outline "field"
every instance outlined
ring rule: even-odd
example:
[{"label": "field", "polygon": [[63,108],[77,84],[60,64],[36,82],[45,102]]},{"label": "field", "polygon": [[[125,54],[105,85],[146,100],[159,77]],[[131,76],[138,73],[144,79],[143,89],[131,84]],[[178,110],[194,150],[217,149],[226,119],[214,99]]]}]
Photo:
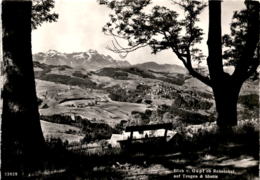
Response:
[{"label": "field", "polygon": [[84,137],[83,133],[82,135],[80,129],[69,125],[60,124],[43,121],[41,121],[41,125],[44,137],[47,139],[52,139],[52,138],[56,139],[60,139],[65,142],[66,141],[68,141],[68,143],[78,142],[84,138]]},{"label": "field", "polygon": [[[144,70],[136,68],[106,68],[95,71],[76,70],[66,67],[59,68],[55,67],[42,67],[36,71],[46,71],[45,75],[38,73],[36,81],[42,127],[45,138],[50,147],[60,149],[55,151],[64,152],[56,156],[58,157],[56,168],[64,170],[59,173],[50,174],[50,178],[93,179],[141,179],[156,179],[160,178],[167,179],[175,178],[184,179],[200,178],[213,179],[235,179],[240,176],[242,180],[250,177],[254,180],[257,174],[258,154],[255,150],[258,146],[258,130],[257,125],[259,108],[258,81],[247,81],[242,88],[238,103],[238,112],[239,126],[234,129],[234,135],[227,139],[218,133],[216,125],[216,115],[213,95],[211,89],[187,74],[169,73]],[[117,147],[111,147],[110,140],[113,134],[119,135],[129,125],[138,125],[164,123],[168,122],[173,124],[173,131],[177,132],[179,138],[178,143],[167,147],[163,152],[152,149],[153,153],[142,152],[142,150],[135,152],[127,152]],[[232,170],[230,172],[220,172],[224,169]]]}]

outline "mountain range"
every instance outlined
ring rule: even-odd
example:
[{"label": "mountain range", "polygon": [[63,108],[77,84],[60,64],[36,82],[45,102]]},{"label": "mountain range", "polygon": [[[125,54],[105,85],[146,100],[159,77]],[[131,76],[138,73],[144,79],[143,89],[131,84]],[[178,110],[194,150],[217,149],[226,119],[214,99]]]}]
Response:
[{"label": "mountain range", "polygon": [[81,69],[90,71],[94,71],[107,67],[131,67],[131,66],[146,70],[150,70],[158,72],[173,72],[177,73],[184,74],[186,73],[186,69],[181,66],[177,65],[169,64],[160,64],[153,62],[149,62],[132,65],[127,61],[117,60],[113,59],[112,57],[108,55],[104,55],[99,53],[95,50],[89,50],[85,52],[62,53],[55,50],[50,50],[46,52],[45,53],[41,52],[34,54],[33,57],[34,61],[44,64],[49,65],[53,65],[58,66],[63,65],[68,66],[74,69]]},{"label": "mountain range", "polygon": [[[189,75],[183,67],[177,65],[161,64],[150,62],[132,65],[126,61],[119,61],[115,60],[111,57],[100,54],[96,51],[92,50],[86,52],[62,53],[52,50],[45,53],[38,53],[33,56],[34,60],[34,70],[36,82],[36,88],[39,106],[39,111],[44,135],[46,138],[51,137],[60,138],[65,141],[74,142],[78,142],[82,140],[84,136],[88,137],[92,137],[92,140],[110,138],[114,132],[119,132],[127,125],[139,125],[165,123],[172,123],[176,128],[181,127],[196,127],[211,123],[215,120],[216,116],[214,100],[213,94],[211,89],[196,79]],[[243,85],[238,102],[238,119],[249,119],[257,118],[259,114],[259,80],[248,80]]]}]

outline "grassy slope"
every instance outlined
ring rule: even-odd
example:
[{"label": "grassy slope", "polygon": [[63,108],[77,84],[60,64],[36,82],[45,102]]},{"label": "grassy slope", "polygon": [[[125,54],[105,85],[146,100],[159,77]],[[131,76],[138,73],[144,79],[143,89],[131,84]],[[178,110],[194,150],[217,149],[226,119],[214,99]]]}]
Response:
[{"label": "grassy slope", "polygon": [[83,139],[84,135],[82,134],[81,133],[80,129],[69,125],[59,124],[45,121],[41,121],[41,125],[44,136],[44,137],[48,139],[53,138],[59,138],[63,141],[67,140],[69,143],[73,142],[77,142]]},{"label": "grassy slope", "polygon": [[[143,71],[139,69],[132,68],[105,68],[96,72],[87,72],[73,69],[65,67],[60,68],[55,66],[38,65],[42,70],[36,74],[36,78],[45,79],[36,81],[38,97],[46,104],[45,108],[40,109],[40,113],[44,115],[62,114],[69,115],[74,114],[90,120],[92,122],[105,123],[114,128],[122,120],[131,120],[130,116],[132,111],[144,112],[148,108],[156,111],[158,107],[163,104],[171,106],[179,95],[188,102],[193,102],[193,98],[214,103],[212,95],[211,89],[195,79],[185,75],[170,73],[163,73],[151,71]],[[127,94],[130,96],[134,92],[141,95],[141,98],[151,98],[153,104],[123,102],[113,101],[109,98],[109,94],[108,89],[112,89],[118,87],[124,91],[133,91]],[[207,116],[214,113],[214,104],[210,109],[206,110],[195,109],[192,107],[187,107],[183,104],[174,108],[174,121],[184,113],[195,112]],[[246,82],[241,91],[241,95],[257,94],[257,82],[252,83]],[[151,88],[142,95],[141,91],[135,91],[141,83]],[[238,108],[242,114],[244,111],[244,105],[239,105]],[[168,80],[172,77],[176,78],[173,82]],[[69,77],[70,81],[66,81]],[[65,101],[67,103],[59,103]],[[159,116],[158,113],[154,116]],[[79,107],[80,104],[84,106]],[[118,93],[117,89],[115,92]],[[242,102],[244,102],[245,97]]]}]

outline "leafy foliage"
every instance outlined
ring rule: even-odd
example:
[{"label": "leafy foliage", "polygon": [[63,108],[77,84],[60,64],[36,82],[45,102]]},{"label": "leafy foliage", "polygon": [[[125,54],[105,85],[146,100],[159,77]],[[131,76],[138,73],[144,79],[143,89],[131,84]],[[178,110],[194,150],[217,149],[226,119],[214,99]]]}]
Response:
[{"label": "leafy foliage", "polygon": [[75,73],[74,71],[72,75],[79,78],[86,79],[89,77],[88,74],[83,74],[79,71],[75,71]]},{"label": "leafy foliage", "polygon": [[[241,58],[242,54],[241,52],[245,51],[246,42],[247,38],[248,20],[250,12],[250,9],[245,9],[243,10],[234,12],[230,29],[231,30],[231,34],[225,34],[223,37],[223,44],[225,48],[223,57],[226,61],[227,59],[226,65],[231,65],[236,66],[239,59]],[[258,42],[258,46],[256,49],[254,57],[248,60],[253,62],[253,64],[258,61],[259,57],[259,55],[257,55],[257,51],[259,51],[259,44]],[[256,22],[254,23],[258,23],[260,22]]]},{"label": "leafy foliage", "polygon": [[[202,52],[197,46],[201,42],[203,33],[202,29],[195,24],[199,21],[199,15],[206,6],[206,4],[200,1],[191,1],[187,0],[181,1],[176,0],[172,2],[172,7],[165,7],[157,5],[155,1],[149,0],[142,0],[138,1],[130,0],[109,0],[99,0],[100,4],[104,4],[114,11],[110,16],[110,21],[102,28],[105,33],[114,37],[113,47],[110,47],[109,49],[125,57],[128,53],[143,47],[149,47],[152,49],[152,53],[156,53],[168,49],[172,50],[183,63],[191,75],[200,80],[211,87],[211,80],[206,76],[196,71],[192,66],[193,61],[200,63],[206,59]],[[223,35],[223,44],[225,47],[223,59],[227,60],[227,65],[235,65],[242,57],[247,48],[253,49],[246,41],[250,42],[248,38],[250,26],[254,20],[255,12],[258,6],[257,2],[246,1],[245,3],[247,7],[245,10],[234,12],[233,21],[231,25],[231,35]],[[249,58],[247,63],[243,69],[249,69],[247,74],[244,80],[251,76],[251,71],[255,71],[255,70],[259,63],[257,60],[257,53],[255,53],[255,57]],[[123,47],[117,39],[125,39],[128,45],[127,47]],[[175,9],[176,5],[183,10],[182,16]],[[251,30],[255,28],[254,26]]]},{"label": "leafy foliage", "polygon": [[[152,49],[152,53],[156,53],[168,49],[172,50],[183,64],[191,75],[212,88],[216,103],[216,108],[218,112],[218,117],[217,121],[219,126],[233,126],[237,124],[236,107],[231,107],[236,105],[236,101],[243,83],[256,72],[259,62],[259,2],[245,0],[246,9],[239,12],[235,12],[231,26],[231,35],[225,35],[222,39],[221,32],[221,2],[217,1],[209,0],[209,30],[207,43],[209,51],[207,59],[208,69],[209,74],[205,74],[197,70],[193,67],[193,63],[197,61],[199,63],[205,58],[198,46],[202,39],[203,30],[195,24],[199,21],[199,15],[206,6],[202,1],[176,0],[172,1],[173,7],[165,7],[159,6],[150,0],[143,0],[139,1],[129,0],[99,0],[100,4],[106,4],[114,13],[110,15],[110,20],[103,29],[104,32],[114,37],[115,41],[111,50],[117,53],[125,55],[140,48],[148,46]],[[235,65],[235,71],[231,75],[225,72],[223,68],[223,59],[227,59],[229,63]],[[119,38],[123,39],[128,42],[128,47],[122,47],[117,39]],[[177,4],[183,11],[182,17],[174,9]],[[223,42],[226,48],[224,55],[222,54]],[[223,109],[223,102],[226,107]]]},{"label": "leafy foliage", "polygon": [[[114,44],[114,50],[119,53],[127,53],[142,47],[148,46],[152,49],[152,53],[156,53],[167,49],[171,49],[181,57],[183,58],[192,52],[193,60],[201,60],[202,56],[200,49],[194,47],[195,44],[201,42],[203,33],[201,28],[195,25],[198,20],[198,16],[205,6],[206,5],[198,1],[192,1],[186,0],[177,4],[184,9],[184,18],[180,19],[177,12],[168,8],[156,5],[152,9],[150,13],[147,13],[146,9],[152,4],[151,0],[142,0],[138,1],[130,0],[117,1],[113,0],[114,1],[105,1],[106,5],[116,13],[110,15],[110,20],[102,30],[106,33],[120,38],[127,39],[129,48],[122,48],[118,43]],[[120,49],[116,48],[118,45]]]},{"label": "leafy foliage", "polygon": [[101,76],[106,76],[111,77],[115,79],[123,80],[127,80],[129,79],[128,77],[128,73],[123,71],[118,68],[108,67],[106,67],[102,69],[95,73]]},{"label": "leafy foliage", "polygon": [[54,0],[32,0],[33,5],[32,6],[32,22],[31,20],[32,29],[36,29],[37,27],[42,25],[42,23],[47,22],[56,22],[58,18],[58,14],[54,12],[51,12],[51,11],[54,7]]},{"label": "leafy foliage", "polygon": [[[209,78],[194,70],[192,66],[192,62],[202,63],[201,62],[206,59],[202,52],[198,47],[198,44],[202,41],[203,30],[196,24],[199,20],[198,16],[206,6],[204,2],[184,0],[182,1],[170,1],[173,3],[173,7],[178,6],[183,10],[183,16],[180,16],[178,12],[170,8],[157,5],[155,1],[147,0],[136,1],[132,0],[124,0],[120,1],[112,0],[113,1],[101,0],[99,4],[104,4],[113,10],[114,14],[110,14],[110,21],[102,28],[105,33],[114,37],[113,47],[109,49],[125,57],[128,53],[143,47],[150,47],[154,54],[164,50],[172,50],[183,63],[191,75],[199,79],[206,84],[210,85]],[[128,47],[122,47],[117,39],[124,39],[128,43]]]},{"label": "leafy foliage", "polygon": [[257,94],[251,94],[247,95],[244,95],[240,96],[238,102],[243,104],[244,105],[248,108],[251,109],[255,109],[253,108],[258,109],[259,107],[259,95]]},{"label": "leafy foliage", "polygon": [[109,96],[112,100],[116,101],[127,102],[136,103],[140,103],[144,100],[146,99],[150,99],[149,95],[146,95],[151,91],[149,86],[143,85],[138,85],[136,89],[134,90],[128,90],[120,87],[120,86],[117,85],[112,87],[107,88],[108,93],[109,91]]},{"label": "leafy foliage", "polygon": [[175,100],[173,104],[175,107],[188,109],[191,110],[198,110],[200,109],[207,110],[211,108],[213,104],[212,102],[204,100],[201,98],[196,98],[192,96],[186,95],[178,95]]}]

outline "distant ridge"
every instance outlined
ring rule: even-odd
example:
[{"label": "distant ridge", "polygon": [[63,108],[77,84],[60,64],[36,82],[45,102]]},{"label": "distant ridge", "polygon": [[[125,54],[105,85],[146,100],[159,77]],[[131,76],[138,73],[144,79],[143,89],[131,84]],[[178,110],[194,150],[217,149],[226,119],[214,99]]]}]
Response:
[{"label": "distant ridge", "polygon": [[86,52],[61,53],[55,50],[50,50],[45,53],[41,52],[33,55],[34,62],[35,61],[49,65],[66,65],[73,68],[77,68],[89,70],[95,70],[100,69],[106,67],[127,67],[131,65],[129,62],[125,61],[114,60],[111,56],[107,55],[100,54],[95,50],[90,49]]},{"label": "distant ridge", "polygon": [[111,57],[112,56],[100,54],[98,51],[91,49],[85,52],[62,53],[55,50],[50,50],[46,52],[40,52],[33,55],[33,57],[34,61],[42,63],[42,64],[60,66],[65,65],[71,67],[75,69],[79,69],[91,71],[95,71],[103,68],[110,67],[114,67],[118,68],[125,67],[136,67],[140,69],[146,70],[150,70],[154,71],[159,72],[186,74],[187,72],[185,68],[181,66],[172,64],[158,64],[154,62],[149,62],[132,65],[127,61],[116,60]]},{"label": "distant ridge", "polygon": [[145,62],[147,63],[143,63],[134,65],[136,67],[141,68],[139,69],[151,70],[159,72],[167,72],[172,73],[172,72],[176,73],[185,74],[187,73],[187,70],[183,67],[179,65],[171,64],[158,64],[154,62]]}]

